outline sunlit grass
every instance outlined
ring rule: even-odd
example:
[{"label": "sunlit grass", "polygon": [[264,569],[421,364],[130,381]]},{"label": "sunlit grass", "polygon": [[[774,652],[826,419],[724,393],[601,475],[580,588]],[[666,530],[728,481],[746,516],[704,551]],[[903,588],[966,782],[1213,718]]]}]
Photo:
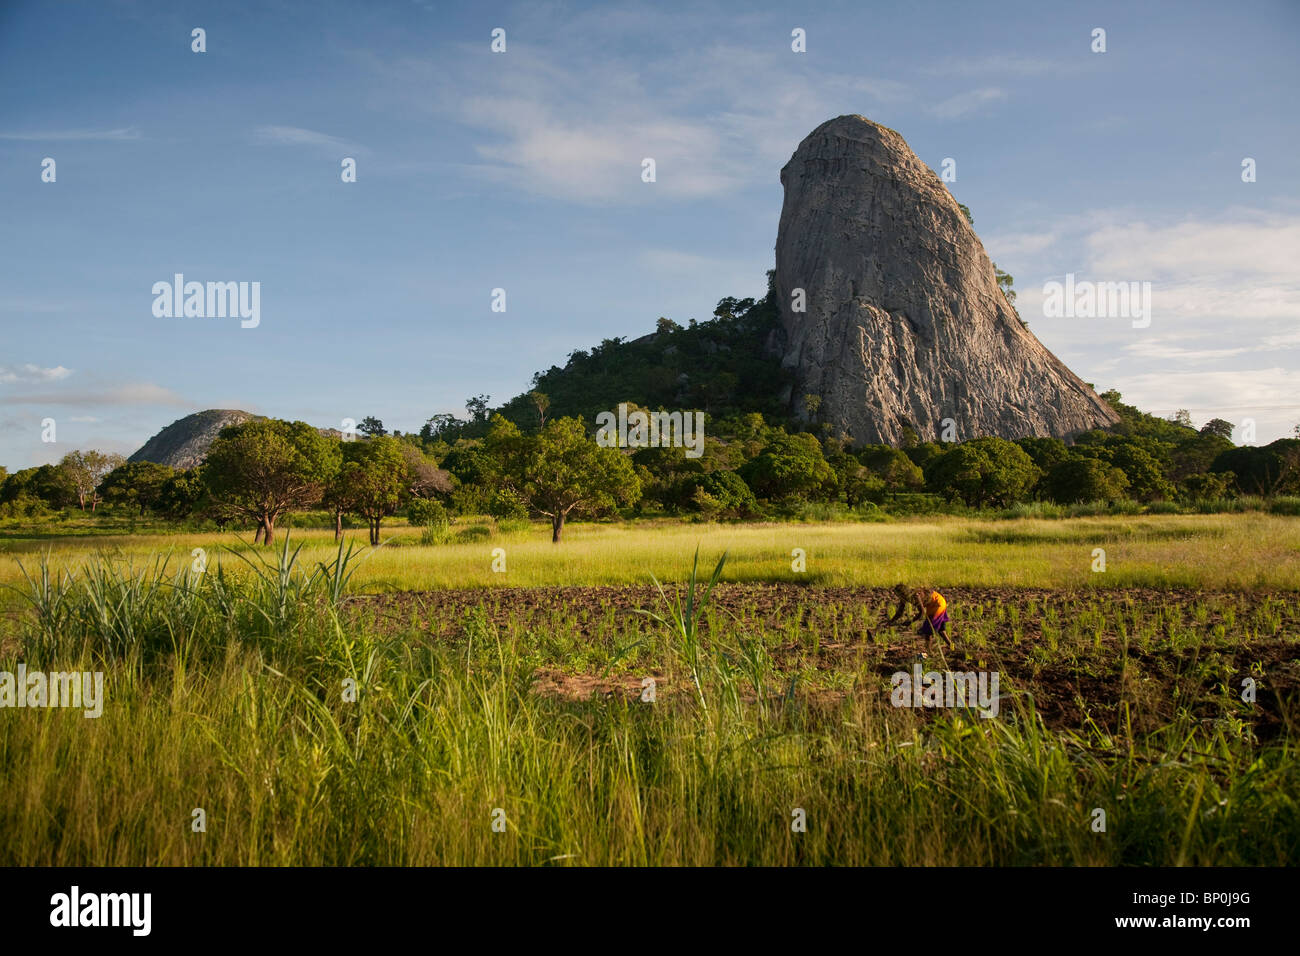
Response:
[{"label": "sunlit grass", "polygon": [[[1238,673],[1202,644],[1274,634],[1287,604],[1275,596],[1238,606],[1221,596],[1186,612],[1102,592],[1079,595],[1064,615],[1036,598],[1024,605],[982,599],[962,608],[966,645],[1006,679],[1001,716],[989,721],[961,709],[934,715],[890,706],[888,682],[868,660],[819,671],[820,642],[840,636],[818,601],[771,628],[744,607],[724,615],[702,601],[670,609],[634,649],[628,623],[591,608],[563,607],[544,631],[522,620],[498,625],[473,608],[440,639],[415,617],[377,623],[369,606],[339,608],[344,583],[413,573],[453,575],[455,557],[477,561],[483,545],[383,548],[350,555],[325,535],[306,535],[245,562],[233,555],[197,574],[189,563],[191,546],[217,553],[224,538],[172,541],[172,564],[132,547],[57,570],[30,554],[23,611],[0,621],[0,669],[104,670],[107,700],[97,720],[68,710],[0,709],[0,863],[13,865],[374,864],[678,865],[1291,864],[1300,854],[1300,768],[1293,756],[1294,701],[1280,701],[1281,733],[1262,745],[1249,729],[1250,708],[1236,697]],[[814,563],[855,560],[865,569],[887,549],[897,573],[937,573],[933,548],[970,527],[959,524],[905,525],[893,539],[837,526],[723,528],[700,548],[707,569],[725,546],[746,556],[752,577],[799,546]],[[701,528],[583,527],[558,549],[523,532],[488,542],[529,556],[561,583],[580,583],[603,561],[621,576],[640,566],[678,582],[691,573],[690,548],[671,556],[653,537],[693,544]],[[1029,660],[1111,675],[1125,721],[1049,730],[1019,686],[1029,675],[1005,669],[985,621],[1012,629],[1014,645],[1031,615],[1042,632]],[[539,665],[664,673],[667,685],[692,688],[649,704],[624,696],[579,700],[536,693],[533,680]],[[1114,522],[1091,529],[1108,548],[1216,547],[1237,537],[1230,527],[1185,539],[1161,521],[1145,537]],[[1137,653],[1166,656],[1179,670],[1172,682],[1197,694],[1171,710],[1145,679]],[[957,549],[1087,548],[1092,536],[1043,541],[1048,531],[1024,524],[1029,543],[960,544]],[[599,615],[604,625],[594,638],[574,638],[579,614]],[[1105,835],[1091,829],[1097,807],[1108,814]],[[797,651],[778,666],[772,652],[792,642]],[[191,828],[196,807],[206,813],[206,832]],[[797,810],[808,824],[801,834],[790,829]],[[81,552],[53,549],[66,565]],[[738,580],[729,557],[723,578]]]},{"label": "sunlit grass", "polygon": [[[900,581],[932,583],[937,586],[1102,587],[1130,586],[1289,589],[1300,587],[1300,521],[1250,512],[1242,515],[1150,516],[1001,521],[946,518],[885,524],[793,523],[699,525],[679,522],[570,524],[560,545],[552,545],[543,525],[502,533],[487,519],[470,523],[490,528],[490,536],[438,545],[420,545],[419,530],[391,520],[383,529],[383,546],[366,552],[352,582],[353,590],[374,591],[456,588],[617,585],[682,579],[681,555],[700,547],[703,561],[729,553],[727,580],[735,582],[785,581],[844,586],[888,586]],[[193,548],[205,549],[209,563],[222,562],[232,574],[243,564],[225,549],[254,550],[245,535],[209,533],[4,541],[0,546],[0,584],[22,583],[15,557],[28,561],[48,551],[52,568],[71,567],[93,552],[136,565],[164,552],[177,564],[190,564]],[[335,545],[330,531],[292,530],[294,545],[304,544],[301,559],[310,566],[334,560]],[[1105,573],[1092,571],[1096,547],[1105,550]],[[493,572],[494,549],[504,549],[505,573]],[[805,552],[806,572],[793,571],[795,548]]]}]

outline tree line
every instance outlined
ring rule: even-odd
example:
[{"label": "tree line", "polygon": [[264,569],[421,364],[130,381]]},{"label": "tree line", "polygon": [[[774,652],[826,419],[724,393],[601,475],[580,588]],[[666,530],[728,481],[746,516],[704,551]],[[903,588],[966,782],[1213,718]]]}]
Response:
[{"label": "tree line", "polygon": [[533,421],[522,425],[487,409],[487,396],[478,396],[470,411],[483,426],[474,437],[426,428],[422,433],[389,434],[379,419],[369,416],[353,439],[296,422],[260,418],[222,429],[201,466],[184,471],[92,451],[72,451],[59,463],[0,475],[0,516],[22,518],[73,507],[94,513],[102,506],[173,520],[200,519],[252,528],[257,542],[271,544],[279,521],[292,512],[314,510],[332,514],[336,538],[349,514],[365,521],[371,544],[379,544],[381,521],[405,509],[417,524],[437,513],[547,518],[556,543],[569,519],[662,514],[741,519],[783,515],[807,503],[824,502],[861,510],[918,493],[973,508],[1004,508],[1021,502],[1189,502],[1249,495],[1267,497],[1300,494],[1300,435],[1261,446],[1234,446],[1231,423],[1217,419],[1195,429],[1184,412],[1167,420],[1141,413],[1112,391],[1101,396],[1120,414],[1120,424],[1079,434],[1069,445],[1057,438],[982,438],[939,444],[909,434],[901,446],[854,446],[824,423],[795,427],[754,412],[708,420],[703,455],[689,459],[682,448],[612,448],[595,443],[593,426],[580,416],[548,417],[549,399],[536,391]]}]

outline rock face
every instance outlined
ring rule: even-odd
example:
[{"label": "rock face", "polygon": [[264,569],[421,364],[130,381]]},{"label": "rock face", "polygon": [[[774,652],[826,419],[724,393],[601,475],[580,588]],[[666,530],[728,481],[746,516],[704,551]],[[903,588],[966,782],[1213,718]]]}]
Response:
[{"label": "rock face", "polygon": [[[918,159],[899,134],[859,116],[842,116],[824,123],[805,138],[781,173],[785,195],[776,248],[776,281],[786,335],[783,364],[796,370],[795,412],[804,416],[803,395],[812,394],[822,398],[815,417],[852,436],[854,443],[899,443],[910,425],[922,440],[1068,435],[1119,421],[1114,412],[1023,326],[996,283],[994,268],[965,216],[937,175]],[[792,294],[804,289],[806,312],[795,311]],[[955,435],[944,436],[944,419],[953,419]]]},{"label": "rock face", "polygon": [[223,428],[259,417],[240,410],[211,409],[195,413],[173,422],[147,441],[128,461],[148,461],[183,470],[202,464],[212,443]]}]

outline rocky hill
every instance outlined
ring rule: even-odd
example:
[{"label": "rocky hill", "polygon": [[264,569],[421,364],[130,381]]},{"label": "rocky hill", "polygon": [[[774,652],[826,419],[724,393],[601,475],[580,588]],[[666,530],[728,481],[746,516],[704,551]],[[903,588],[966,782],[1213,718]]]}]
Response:
[{"label": "rocky hill", "polygon": [[821,398],[816,417],[851,435],[855,442],[898,444],[909,427],[925,440],[939,439],[945,419],[952,419],[957,441],[980,436],[1064,436],[1118,422],[1116,413],[1023,327],[996,282],[994,267],[962,211],[938,176],[915,155],[899,134],[854,114],[824,122],[804,139],[780,174],[785,193],[776,246],[776,286],[786,338],[782,364],[796,373],[794,413],[804,414],[798,399],[807,393]]},{"label": "rocky hill", "polygon": [[182,469],[192,468],[202,463],[210,446],[221,430],[230,425],[239,424],[259,416],[240,410],[210,409],[186,416],[165,427],[129,458],[130,462],[147,461]]}]

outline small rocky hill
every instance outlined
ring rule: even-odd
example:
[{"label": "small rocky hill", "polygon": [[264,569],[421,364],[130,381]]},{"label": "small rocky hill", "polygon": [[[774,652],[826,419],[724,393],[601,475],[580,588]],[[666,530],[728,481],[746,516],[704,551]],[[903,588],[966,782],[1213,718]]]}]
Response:
[{"label": "small rocky hill", "polygon": [[168,425],[150,439],[127,460],[132,462],[145,461],[166,465],[178,469],[189,469],[203,462],[212,443],[223,428],[259,417],[241,410],[209,409],[186,416]]}]

